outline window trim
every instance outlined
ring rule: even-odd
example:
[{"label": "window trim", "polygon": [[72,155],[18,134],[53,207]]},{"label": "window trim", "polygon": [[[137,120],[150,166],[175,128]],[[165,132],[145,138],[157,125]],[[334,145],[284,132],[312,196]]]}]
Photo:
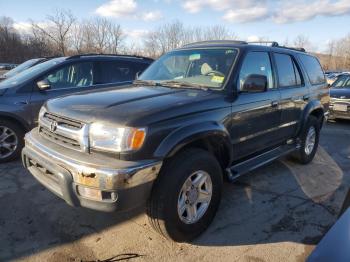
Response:
[{"label": "window trim", "polygon": [[[277,88],[280,89],[287,89],[300,88],[305,87],[305,81],[301,68],[296,59],[293,55],[288,53],[278,52],[273,51],[272,53],[276,68],[277,76]],[[294,66],[295,67],[296,67],[299,73],[301,84],[299,85],[281,86],[280,84],[278,68],[276,60],[275,54],[285,55],[290,57],[292,61],[293,65],[293,70],[295,78],[296,81],[296,74]]]},{"label": "window trim", "polygon": [[270,62],[272,77],[272,88],[266,88],[268,89],[264,92],[260,92],[262,93],[266,93],[268,92],[277,90],[276,73],[274,64],[274,60],[272,59],[271,52],[267,50],[248,50],[241,59],[241,62],[239,67],[237,71],[236,89],[239,95],[240,94],[247,94],[243,92],[241,92],[240,83],[240,75],[243,65],[248,54],[253,53],[265,53],[268,55]]}]

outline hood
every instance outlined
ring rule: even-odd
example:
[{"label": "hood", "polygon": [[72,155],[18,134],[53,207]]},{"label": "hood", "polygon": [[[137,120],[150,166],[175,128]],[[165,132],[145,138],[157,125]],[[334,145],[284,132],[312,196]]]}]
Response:
[{"label": "hood", "polygon": [[335,89],[337,88],[333,88],[330,90],[330,94],[331,98],[337,98],[346,99],[350,99],[350,88],[341,88]]},{"label": "hood", "polygon": [[218,107],[219,103],[212,103],[210,105],[204,101],[217,98],[222,97],[222,94],[218,94],[211,91],[207,91],[191,89],[182,89],[162,87],[134,86],[120,89],[106,89],[98,91],[80,93],[59,98],[48,101],[46,105],[48,111],[60,115],[73,119],[89,123],[94,122],[101,122],[112,123],[127,126],[141,127],[160,121],[186,114],[209,110],[212,107]]}]

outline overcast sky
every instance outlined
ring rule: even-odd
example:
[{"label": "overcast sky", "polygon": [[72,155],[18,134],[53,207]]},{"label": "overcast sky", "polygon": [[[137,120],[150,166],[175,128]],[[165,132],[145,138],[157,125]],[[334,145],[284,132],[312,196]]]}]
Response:
[{"label": "overcast sky", "polygon": [[0,16],[8,16],[14,18],[17,29],[25,29],[29,19],[40,21],[45,20],[46,15],[51,13],[58,8],[70,9],[79,19],[101,16],[110,18],[121,24],[127,34],[136,41],[144,34],[161,23],[170,22],[178,20],[189,26],[204,26],[222,24],[234,31],[240,38],[253,40],[258,37],[267,37],[271,40],[275,40],[283,43],[288,38],[291,42],[299,33],[309,37],[315,49],[319,51],[324,51],[328,41],[346,36],[350,31],[350,0],[299,0],[293,1],[279,0],[168,0],[45,0],[0,0]]}]

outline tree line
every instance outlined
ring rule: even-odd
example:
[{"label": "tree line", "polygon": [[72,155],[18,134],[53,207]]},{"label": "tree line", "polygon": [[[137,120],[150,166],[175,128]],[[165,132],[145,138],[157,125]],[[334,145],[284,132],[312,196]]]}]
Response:
[{"label": "tree line", "polygon": [[[130,40],[120,24],[106,18],[94,18],[80,21],[68,10],[58,10],[47,16],[45,22],[30,21],[30,25],[26,31],[16,30],[12,19],[8,17],[0,17],[0,62],[20,63],[31,58],[39,57],[66,56],[86,53],[111,54],[120,54],[141,55],[156,58],[171,50],[192,42],[208,40],[238,40],[237,35],[226,26],[218,25],[206,27],[189,27],[178,21],[162,24],[156,28],[144,34],[137,43]],[[325,70],[350,70],[350,35],[341,39],[329,42],[327,54],[317,54]],[[287,38],[283,44],[287,46],[303,47],[309,50],[313,48],[308,38],[303,35],[297,35],[291,43]],[[258,41],[268,41],[267,37],[260,37]]]}]

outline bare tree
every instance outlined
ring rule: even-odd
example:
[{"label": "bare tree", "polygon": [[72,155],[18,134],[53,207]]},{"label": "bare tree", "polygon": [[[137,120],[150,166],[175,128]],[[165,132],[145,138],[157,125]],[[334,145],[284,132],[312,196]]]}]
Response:
[{"label": "bare tree", "polygon": [[312,46],[310,41],[308,37],[304,35],[298,35],[294,40],[294,46],[298,48],[303,48],[309,50],[307,49],[312,49]]},{"label": "bare tree", "polygon": [[32,22],[32,26],[34,31],[38,31],[37,34],[40,33],[45,36],[49,38],[57,47],[57,48],[63,56],[67,55],[68,46],[70,34],[70,30],[71,30],[76,20],[71,11],[61,9],[57,9],[53,15],[47,16],[47,25],[45,26],[42,25],[33,21]]},{"label": "bare tree", "polygon": [[144,41],[144,51],[147,55],[155,58],[171,50],[192,42],[211,40],[236,39],[236,35],[225,27],[219,25],[205,28],[199,27],[185,27],[180,21],[175,21],[175,22],[167,24],[162,25],[155,30],[148,33]]}]

